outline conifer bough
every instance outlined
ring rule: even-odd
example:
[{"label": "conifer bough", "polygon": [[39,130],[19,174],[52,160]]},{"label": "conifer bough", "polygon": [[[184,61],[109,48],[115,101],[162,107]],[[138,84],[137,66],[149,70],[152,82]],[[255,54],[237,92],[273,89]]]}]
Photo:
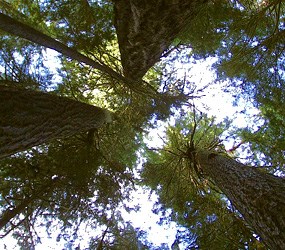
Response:
[{"label": "conifer bough", "polygon": [[17,88],[12,88],[0,85],[0,158],[10,155],[14,153],[28,149],[34,146],[42,144],[56,138],[71,136],[77,133],[100,127],[107,122],[111,122],[111,113],[104,109],[83,103],[63,97],[41,92]]}]

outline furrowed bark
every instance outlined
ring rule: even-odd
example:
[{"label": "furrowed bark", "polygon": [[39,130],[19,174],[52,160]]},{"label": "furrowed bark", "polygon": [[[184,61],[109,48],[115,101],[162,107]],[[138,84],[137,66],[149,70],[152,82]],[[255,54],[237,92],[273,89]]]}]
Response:
[{"label": "furrowed bark", "polygon": [[109,111],[90,105],[62,97],[40,92],[22,89],[12,88],[0,85],[0,158],[10,155],[17,152],[22,151],[49,141],[56,138],[71,136],[77,133],[102,126],[106,122],[111,122],[111,114]]},{"label": "furrowed bark", "polygon": [[215,183],[229,199],[236,208],[243,216],[245,220],[262,239],[267,246],[272,250],[279,249],[285,249],[285,180],[267,173],[262,172],[255,168],[247,166],[232,159],[216,154],[208,152],[201,152],[197,154],[199,162],[204,174],[212,179]]}]

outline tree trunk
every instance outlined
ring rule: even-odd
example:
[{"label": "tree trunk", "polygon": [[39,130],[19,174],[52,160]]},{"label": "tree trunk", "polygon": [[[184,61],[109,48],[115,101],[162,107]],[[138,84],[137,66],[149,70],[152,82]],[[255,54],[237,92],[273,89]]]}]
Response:
[{"label": "tree trunk", "polygon": [[214,153],[206,152],[202,152],[197,155],[202,171],[205,175],[211,178],[214,182],[223,192],[242,215],[246,221],[262,239],[267,246],[272,250],[279,249],[285,249],[285,180],[281,178],[262,172],[256,168],[247,166],[234,160]]},{"label": "tree trunk", "polygon": [[111,116],[109,111],[90,105],[62,97],[40,92],[22,89],[12,88],[0,85],[0,158],[29,148],[49,141],[56,138],[60,138],[73,135],[77,133],[102,126],[106,122],[111,122]]}]

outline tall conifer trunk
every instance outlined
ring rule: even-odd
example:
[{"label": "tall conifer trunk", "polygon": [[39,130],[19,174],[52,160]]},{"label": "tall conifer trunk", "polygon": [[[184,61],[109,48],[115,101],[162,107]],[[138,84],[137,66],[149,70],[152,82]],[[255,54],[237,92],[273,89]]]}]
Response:
[{"label": "tall conifer trunk", "polygon": [[49,141],[56,138],[60,138],[70,136],[80,132],[85,131],[102,126],[106,122],[110,122],[111,118],[109,111],[90,105],[55,95],[34,91],[3,86],[0,85],[0,158],[29,148]]},{"label": "tall conifer trunk", "polygon": [[262,172],[256,168],[247,166],[234,160],[217,154],[206,152],[198,153],[198,160],[205,175],[211,178],[243,216],[245,220],[255,231],[269,248],[273,250],[278,249],[285,249],[285,180],[281,178]]}]

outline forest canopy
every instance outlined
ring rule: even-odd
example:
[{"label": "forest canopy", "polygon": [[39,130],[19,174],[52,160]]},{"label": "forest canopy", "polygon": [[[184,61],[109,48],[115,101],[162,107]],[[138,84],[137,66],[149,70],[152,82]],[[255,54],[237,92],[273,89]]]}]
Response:
[{"label": "forest canopy", "polygon": [[[284,37],[285,3],[281,0],[222,0],[177,1],[167,0],[113,0],[88,0],[30,1],[0,0],[0,236],[7,245],[10,237],[16,239],[19,249],[40,249],[48,240],[67,249],[285,249],[285,154]],[[174,222],[176,233],[173,241],[157,245],[150,240],[148,231],[135,226],[124,218],[125,212],[139,212],[139,205],[133,205],[132,198],[140,189],[158,196],[152,211],[159,216],[161,225]],[[222,92],[232,97],[233,106],[241,107],[234,117],[219,119],[207,112],[213,108],[206,100],[213,89],[218,94]],[[197,80],[197,71],[206,61],[211,81],[202,83]],[[238,122],[246,117],[248,123],[243,127]],[[156,134],[155,138],[150,139],[150,134]]]}]

